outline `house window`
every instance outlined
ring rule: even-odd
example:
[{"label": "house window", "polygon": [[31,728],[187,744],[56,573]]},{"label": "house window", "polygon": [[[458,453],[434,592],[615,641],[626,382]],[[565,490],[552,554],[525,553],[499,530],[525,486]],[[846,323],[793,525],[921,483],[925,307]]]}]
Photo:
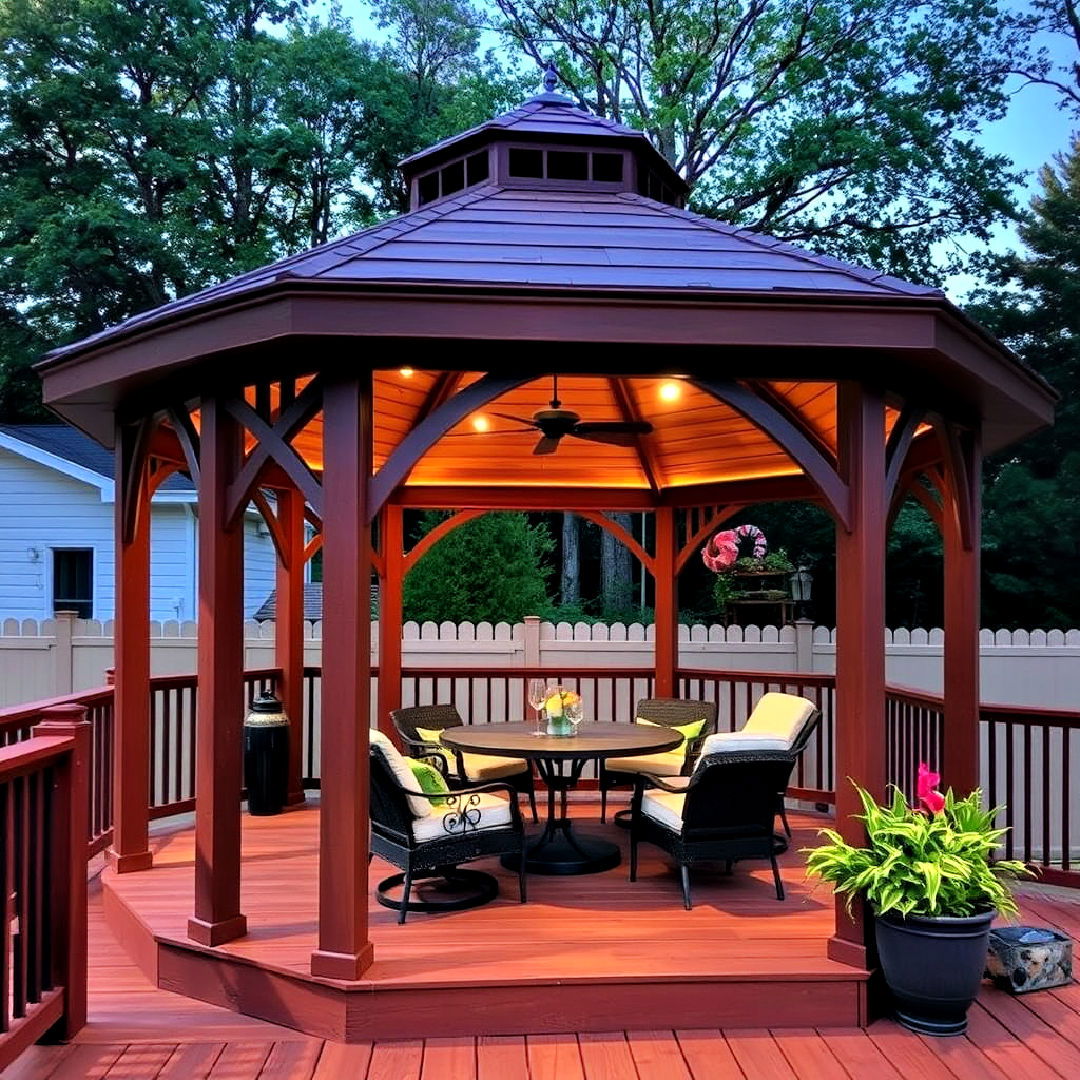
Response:
[{"label": "house window", "polygon": [[89,619],[93,617],[93,549],[53,549],[53,611],[74,611],[80,619]]}]

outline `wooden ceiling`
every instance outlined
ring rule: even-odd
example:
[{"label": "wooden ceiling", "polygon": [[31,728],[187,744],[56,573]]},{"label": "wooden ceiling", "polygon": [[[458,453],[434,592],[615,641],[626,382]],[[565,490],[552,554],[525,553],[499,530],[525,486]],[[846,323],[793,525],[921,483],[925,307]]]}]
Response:
[{"label": "wooden ceiling", "polygon": [[[501,417],[501,413],[526,419],[551,405],[552,378],[542,377],[505,394],[454,427],[423,456],[406,481],[406,487],[569,487],[650,490],[730,481],[801,475],[801,470],[770,437],[725,404],[683,380],[654,378],[613,378],[569,375],[560,378],[558,388],[562,407],[577,412],[584,421],[620,421],[635,415],[652,423],[654,432],[640,437],[637,446],[615,446],[566,437],[553,455],[535,456],[531,453],[540,435]],[[374,373],[374,465],[376,472],[399,443],[442,399],[480,379],[482,372],[454,374],[405,368]],[[758,388],[798,420],[825,449],[836,451],[836,391],[834,383],[763,381]],[[294,447],[315,472],[322,468],[322,416],[316,416],[294,439]],[[888,427],[895,421],[896,412],[889,410]]]}]

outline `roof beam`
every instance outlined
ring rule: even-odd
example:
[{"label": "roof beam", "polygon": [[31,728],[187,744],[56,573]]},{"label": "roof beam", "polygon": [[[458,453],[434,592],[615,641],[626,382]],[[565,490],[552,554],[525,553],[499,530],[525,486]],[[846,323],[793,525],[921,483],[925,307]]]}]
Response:
[{"label": "roof beam", "polygon": [[[654,448],[647,435],[635,434],[634,441],[641,469],[652,491],[657,494],[662,486],[662,476]],[[623,422],[639,423],[644,419],[637,404],[630,385],[619,378],[613,377],[607,380],[616,402]]]}]

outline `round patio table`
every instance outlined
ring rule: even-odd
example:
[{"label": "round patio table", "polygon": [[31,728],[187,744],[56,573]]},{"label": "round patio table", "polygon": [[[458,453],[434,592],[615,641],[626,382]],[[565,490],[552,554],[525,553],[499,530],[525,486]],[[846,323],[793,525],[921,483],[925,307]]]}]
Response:
[{"label": "round patio table", "polygon": [[[640,755],[676,749],[682,742],[681,734],[666,728],[635,724],[582,722],[575,736],[537,736],[534,722],[452,727],[443,730],[441,737],[443,745],[464,752],[523,758],[536,763],[538,773],[548,789],[547,818],[538,836],[529,844],[525,855],[527,872],[552,875],[569,875],[601,872],[619,865],[621,858],[619,846],[601,837],[577,831],[567,813],[567,792],[575,787],[587,762],[600,759]],[[517,870],[520,855],[503,855],[503,866]]]}]

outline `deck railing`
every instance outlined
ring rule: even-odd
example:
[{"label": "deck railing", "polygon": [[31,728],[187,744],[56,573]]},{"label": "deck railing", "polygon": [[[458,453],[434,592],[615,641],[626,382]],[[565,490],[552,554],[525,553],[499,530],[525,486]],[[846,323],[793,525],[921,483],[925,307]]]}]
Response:
[{"label": "deck railing", "polygon": [[69,1037],[84,1024],[86,1008],[86,845],[88,798],[88,770],[82,759],[90,759],[89,732],[53,734],[39,728],[39,732],[0,748],[0,1045],[0,1071],[24,1049],[52,1030]]}]

